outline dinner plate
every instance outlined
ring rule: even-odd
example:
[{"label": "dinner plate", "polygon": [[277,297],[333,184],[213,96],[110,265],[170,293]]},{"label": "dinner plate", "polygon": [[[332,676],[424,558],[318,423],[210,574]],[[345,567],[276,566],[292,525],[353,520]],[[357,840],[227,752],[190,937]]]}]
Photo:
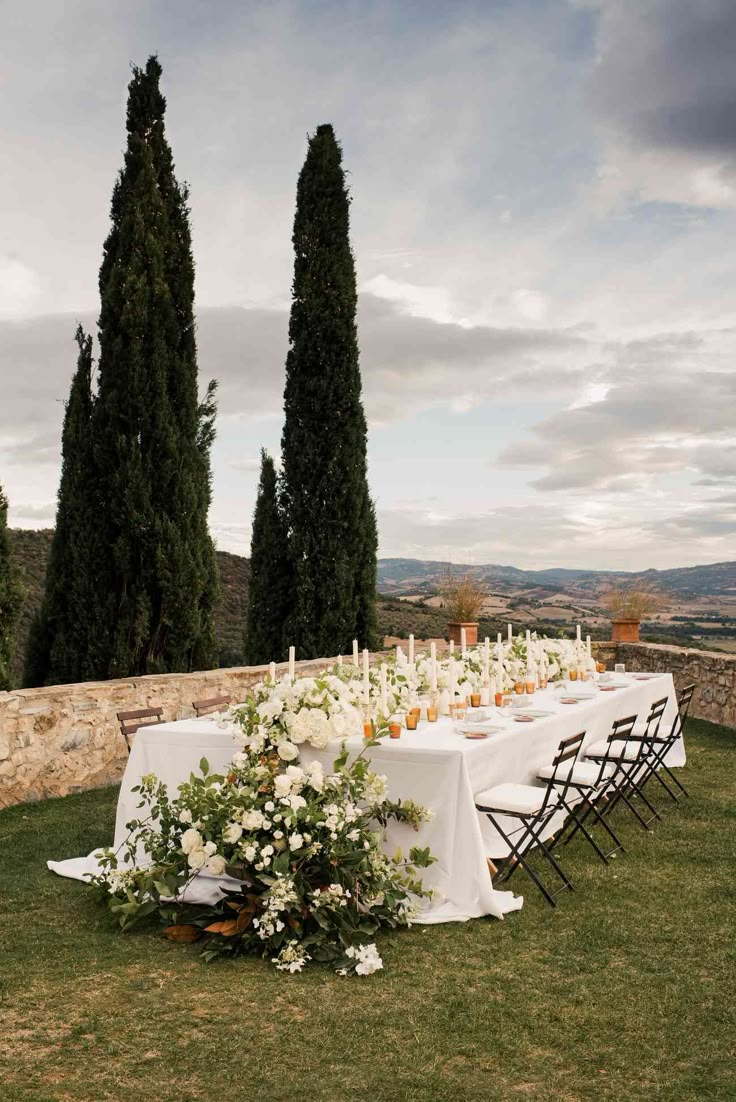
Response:
[{"label": "dinner plate", "polygon": [[576,704],[579,702],[579,698],[560,698],[560,703],[565,704]]},{"label": "dinner plate", "polygon": [[525,708],[521,716],[527,716],[533,718],[541,718],[554,715],[554,712],[546,710],[542,710],[527,708]]},{"label": "dinner plate", "polygon": [[602,685],[599,687],[601,692],[616,691],[623,686],[617,685]]},{"label": "dinner plate", "polygon": [[535,717],[529,714],[514,715],[514,720],[517,722],[533,722]]}]

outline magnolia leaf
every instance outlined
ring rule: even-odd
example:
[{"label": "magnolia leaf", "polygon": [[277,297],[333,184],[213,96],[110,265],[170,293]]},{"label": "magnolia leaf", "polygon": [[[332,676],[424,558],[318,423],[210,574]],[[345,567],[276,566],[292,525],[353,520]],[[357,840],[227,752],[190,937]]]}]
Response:
[{"label": "magnolia leaf", "polygon": [[237,931],[237,920],[226,920],[211,924],[204,928],[204,933],[217,933],[226,937],[233,936]]},{"label": "magnolia leaf", "polygon": [[200,770],[204,776],[207,776],[209,769],[209,764],[207,758],[203,756],[200,761],[199,766]]},{"label": "magnolia leaf", "polygon": [[180,943],[191,943],[197,941],[202,935],[202,930],[194,925],[187,924],[181,925],[172,925],[167,927],[163,930],[164,936],[173,941]]}]

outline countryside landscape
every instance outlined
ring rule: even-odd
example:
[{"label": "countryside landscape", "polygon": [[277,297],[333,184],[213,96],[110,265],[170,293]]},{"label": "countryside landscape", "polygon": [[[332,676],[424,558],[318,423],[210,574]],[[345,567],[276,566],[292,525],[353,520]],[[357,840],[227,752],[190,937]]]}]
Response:
[{"label": "countryside landscape", "polygon": [[[488,593],[479,622],[479,636],[493,636],[509,622],[532,626],[540,634],[572,633],[577,623],[596,640],[610,638],[609,617],[601,603],[607,589],[616,584],[640,582],[654,588],[661,597],[661,609],[641,625],[642,640],[736,653],[736,561],[659,571],[651,570],[635,573],[564,569],[525,571],[512,566],[455,564],[399,558],[380,558],[378,564],[378,628],[386,643],[413,634],[419,639],[446,638],[447,620],[438,591],[448,572],[476,577]],[[215,622],[220,667],[235,666],[244,662],[244,627],[247,607],[249,559],[224,551],[217,551],[221,587]],[[21,572],[25,598],[17,633],[14,673],[18,686],[22,677],[22,658],[31,621],[40,604],[52,530],[11,529],[14,556]]]}]

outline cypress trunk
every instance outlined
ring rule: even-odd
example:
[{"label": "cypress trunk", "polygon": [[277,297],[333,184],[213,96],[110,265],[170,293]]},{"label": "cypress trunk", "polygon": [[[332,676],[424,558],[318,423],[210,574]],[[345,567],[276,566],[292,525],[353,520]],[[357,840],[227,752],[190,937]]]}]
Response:
[{"label": "cypress trunk", "polygon": [[278,482],[273,460],[264,449],[261,454],[261,474],[253,521],[245,646],[246,662],[255,665],[282,660],[286,654],[285,622],[289,609],[289,565],[286,522],[281,508]]},{"label": "cypress trunk", "polygon": [[366,443],[367,429],[362,403],[356,320],[357,297],[354,261],[349,238],[349,201],[340,149],[331,126],[321,125],[310,139],[307,155],[298,183],[293,238],[295,260],[285,387],[285,422],[282,436],[284,501],[288,522],[292,604],[288,640],[296,645],[300,659],[348,652],[356,635],[363,646],[374,646],[376,554],[375,518],[367,483]]},{"label": "cypress trunk", "polygon": [[2,487],[0,487],[0,690],[11,689],[11,676],[10,667],[13,654],[13,640],[22,602],[23,592],[17,571],[12,558],[7,523],[8,504]]},{"label": "cypress trunk", "polygon": [[161,69],[156,58],[150,58],[144,70],[136,68],[130,84],[127,117],[128,140],[123,167],[113,192],[110,229],[100,272],[100,295],[98,392],[94,418],[94,452],[99,474],[99,525],[100,565],[107,641],[99,656],[99,675],[111,677],[206,668],[216,663],[212,612],[218,590],[216,560],[206,521],[210,499],[210,448],[214,433],[214,384],[210,384],[204,403],[198,401],[194,313],[194,275],[186,189],[177,182],[164,129],[165,100],[159,89]]},{"label": "cypress trunk", "polygon": [[66,406],[62,436],[62,470],[59,488],[55,529],[50,549],[42,604],[31,625],[25,662],[24,685],[32,686],[83,681],[96,677],[98,650],[102,644],[97,569],[98,553],[97,540],[98,494],[92,442],[92,424],[94,401],[91,388],[92,370],[92,337],[84,334],[81,326],[77,328],[78,360]]}]

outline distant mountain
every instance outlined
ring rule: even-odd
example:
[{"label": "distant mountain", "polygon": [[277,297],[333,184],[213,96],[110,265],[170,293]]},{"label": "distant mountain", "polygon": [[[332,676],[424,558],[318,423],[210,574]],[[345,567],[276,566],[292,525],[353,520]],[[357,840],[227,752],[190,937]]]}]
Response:
[{"label": "distant mountain", "polygon": [[[480,565],[452,564],[453,573],[474,575],[490,588],[503,593],[534,589],[556,591],[562,588],[569,594],[596,596],[613,583],[642,581],[650,583],[665,593],[681,596],[713,596],[721,594],[736,595],[736,562],[725,562],[692,567],[634,572],[555,568],[529,571],[510,566],[494,564]],[[380,592],[391,596],[414,595],[428,595],[436,591],[438,583],[448,572],[447,562],[395,558],[379,559],[378,570],[378,587]]]}]

